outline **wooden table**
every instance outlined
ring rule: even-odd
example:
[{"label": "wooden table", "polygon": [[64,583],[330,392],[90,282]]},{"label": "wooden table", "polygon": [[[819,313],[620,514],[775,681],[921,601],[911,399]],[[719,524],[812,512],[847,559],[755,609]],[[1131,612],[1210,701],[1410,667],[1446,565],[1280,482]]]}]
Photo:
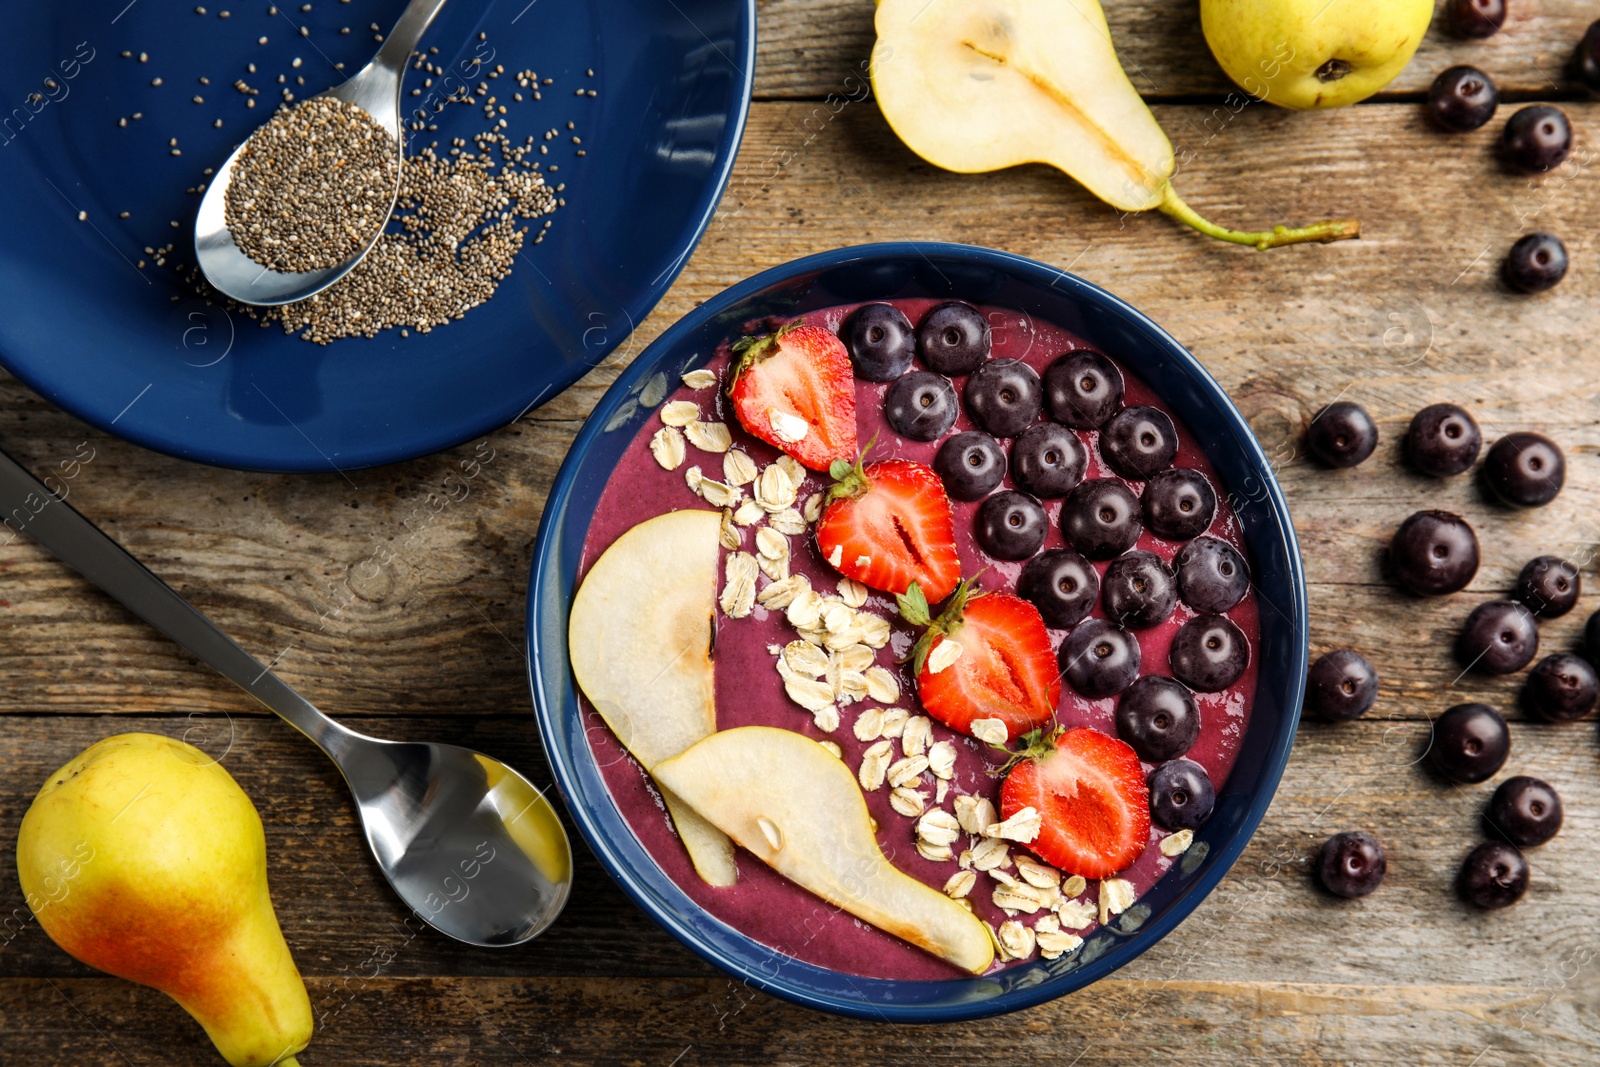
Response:
[{"label": "wooden table", "polygon": [[[1352,645],[1380,668],[1384,692],[1363,722],[1305,725],[1268,818],[1233,872],[1181,928],[1115,977],[1053,1004],[1000,1020],[954,1026],[874,1026],[810,1013],[754,992],[710,968],[643,917],[584,852],[572,901],[556,928],[526,949],[484,952],[411,930],[368,856],[338,774],[308,743],[24,539],[0,548],[0,760],[0,912],[0,1063],[218,1064],[200,1030],[164,995],[96,974],[62,954],[27,917],[12,865],[15,826],[43,778],[83,746],[113,732],[144,729],[185,737],[225,758],[266,819],[273,897],[322,1022],[305,1064],[679,1064],[1257,1063],[1522,1065],[1600,1063],[1595,984],[1600,962],[1600,770],[1594,723],[1536,725],[1516,708],[1520,681],[1461,674],[1449,644],[1471,605],[1506,590],[1525,559],[1548,551],[1588,563],[1600,538],[1600,268],[1597,104],[1576,102],[1560,71],[1595,7],[1573,0],[1522,2],[1507,33],[1477,45],[1432,34],[1413,64],[1376,103],[1313,115],[1240,104],[1204,47],[1194,0],[1109,0],[1111,31],[1185,161],[1178,187],[1203,214],[1248,229],[1342,215],[1363,220],[1364,240],[1259,253],[1201,239],[1159,216],[1122,218],[1043,166],[967,177],[932,170],[901,146],[857,87],[872,35],[864,0],[763,0],[756,102],[724,208],[671,293],[617,356],[563,396],[485,439],[493,457],[466,497],[433,515],[423,502],[477,445],[385,469],[291,477],[211,470],[154,454],[87,428],[8,379],[0,382],[0,441],[41,474],[92,453],[69,483],[70,500],[320,705],[384,736],[470,743],[547,781],[523,671],[523,599],[531,544],[556,466],[600,392],[661,328],[730,283],[791,257],[860,241],[921,238],[988,244],[1064,266],[1139,305],[1195,352],[1232,393],[1276,461],[1302,539],[1311,587],[1312,653]],[[1450,788],[1417,764],[1435,714],[1465,700],[1488,700],[1513,719],[1512,772],[1548,778],[1567,800],[1565,831],[1536,853],[1529,897],[1504,913],[1474,914],[1450,890],[1492,786]],[[1489,504],[1469,478],[1430,482],[1400,465],[1397,444],[1412,412],[1436,400],[1469,406],[1489,437],[1537,428],[1566,447],[1569,484],[1552,505],[1520,514]],[[1491,154],[1500,123],[1457,137],[1431,131],[1418,101],[1436,72],[1457,61],[1488,69],[1512,101],[1562,99],[1579,132],[1574,162],[1539,182],[1508,174]],[[1482,539],[1485,563],[1467,593],[1426,602],[1400,594],[1382,573],[1381,550],[1401,518],[1424,505],[1466,513]],[[1312,887],[1309,858],[1332,831],[1370,828],[1390,851],[1388,883],[1364,902],[1338,902]],[[1326,472],[1301,458],[1299,437],[1310,414],[1339,396],[1366,404],[1383,429],[1379,453],[1355,471]],[[1538,228],[1562,235],[1574,257],[1570,276],[1550,295],[1513,296],[1498,281],[1499,260],[1516,236]],[[1544,627],[1545,649],[1572,648],[1595,598]],[[391,548],[396,556],[374,579],[364,561]]]}]

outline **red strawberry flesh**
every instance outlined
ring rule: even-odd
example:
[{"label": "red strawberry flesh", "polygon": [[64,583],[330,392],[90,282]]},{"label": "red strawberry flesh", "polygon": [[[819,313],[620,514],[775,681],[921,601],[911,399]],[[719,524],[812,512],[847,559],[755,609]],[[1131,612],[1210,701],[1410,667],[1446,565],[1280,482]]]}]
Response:
[{"label": "red strawberry flesh", "polygon": [[841,573],[874,589],[903,594],[915,580],[933,604],[950,595],[960,580],[960,563],[956,548],[952,509],[938,475],[926,465],[906,460],[890,460],[868,465],[860,471],[867,485],[860,495],[839,497],[827,505],[815,531],[822,556]]},{"label": "red strawberry flesh", "polygon": [[1055,653],[1037,608],[1027,601],[1008,593],[993,593],[969,600],[961,610],[962,619],[947,636],[938,637],[929,648],[930,657],[944,640],[953,640],[963,648],[958,659],[935,674],[924,664],[917,677],[918,696],[928,713],[955,729],[968,733],[976,719],[997,718],[1004,722],[1011,739],[1050,723],[1062,691]]},{"label": "red strawberry flesh", "polygon": [[787,328],[767,337],[747,339],[735,348],[735,371],[728,391],[736,416],[749,433],[786,452],[811,470],[826,471],[834,460],[854,458],[857,450],[855,407],[855,385],[847,350],[837,336],[825,328],[804,325]]},{"label": "red strawberry flesh", "polygon": [[1041,831],[1028,847],[1045,861],[1067,873],[1094,879],[1110,877],[1133,863],[1147,846],[1150,830],[1148,794],[1140,761],[1128,744],[1090,728],[1082,727],[1064,732],[1042,759],[1024,758],[1012,768],[1001,790],[1001,815],[1006,819],[1025,807],[1032,807],[1041,814]]}]

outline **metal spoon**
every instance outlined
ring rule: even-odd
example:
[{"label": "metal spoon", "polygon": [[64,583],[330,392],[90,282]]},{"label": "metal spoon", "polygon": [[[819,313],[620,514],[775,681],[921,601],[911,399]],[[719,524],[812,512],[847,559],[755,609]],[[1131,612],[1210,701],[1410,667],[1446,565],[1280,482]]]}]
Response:
[{"label": "metal spoon", "polygon": [[[208,281],[224,294],[242,302],[257,305],[281,305],[305,299],[333,284],[356,266],[381,236],[384,226],[379,226],[359,252],[340,265],[308,272],[274,272],[244,254],[235,243],[225,219],[225,197],[237,159],[244,147],[242,143],[216,172],[203,197],[196,220],[195,243],[198,262]],[[393,136],[400,165],[404,165],[400,99],[405,69],[421,36],[447,0],[412,0],[372,61],[353,77],[320,96],[358,105]],[[390,208],[400,188],[398,176]]]},{"label": "metal spoon", "polygon": [[340,768],[356,801],[370,847],[394,890],[422,919],[449,936],[474,945],[503,946],[523,943],[545,930],[564,907],[571,884],[570,841],[550,803],[520,774],[487,756],[453,745],[391,742],[364,736],[331,720],[241,648],[148,569],[4,453],[0,451],[0,506],[5,525],[30,535],[64,562],[311,738]]}]

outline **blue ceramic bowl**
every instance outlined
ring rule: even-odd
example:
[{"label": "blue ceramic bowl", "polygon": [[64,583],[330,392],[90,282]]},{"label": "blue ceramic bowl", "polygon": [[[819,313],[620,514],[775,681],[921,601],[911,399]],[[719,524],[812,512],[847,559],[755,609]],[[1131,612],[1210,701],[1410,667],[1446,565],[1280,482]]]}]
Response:
[{"label": "blue ceramic bowl", "polygon": [[[1194,910],[1239,857],[1269,805],[1292,746],[1301,707],[1307,664],[1305,585],[1299,551],[1286,505],[1267,459],[1237,409],[1200,363],[1150,319],[1102,289],[1053,267],[999,251],[950,244],[892,243],[834,250],[773,268],[727,290],[672,326],[636,360],[603,398],[581,431],[557,477],[540,528],[531,574],[527,624],[531,684],[541,733],[561,791],[583,836],[612,877],[650,916],[698,954],[755,987],[810,1007],[864,1018],[903,1021],[951,1021],[992,1015],[1039,1004],[1105,977],[1156,943]],[[707,914],[660,871],[621,816],[590,753],[568,661],[565,627],[587,528],[608,476],[656,406],[640,400],[653,380],[670,382],[704,361],[742,322],[765,315],[787,316],[845,302],[903,297],[959,298],[1022,310],[1075,332],[1121,361],[1160,392],[1166,404],[1189,425],[1225,484],[1253,560],[1261,609],[1259,688],[1236,765],[1193,846],[1139,902],[1068,957],[1013,967],[991,977],[925,982],[862,979],[784,957]]]}]

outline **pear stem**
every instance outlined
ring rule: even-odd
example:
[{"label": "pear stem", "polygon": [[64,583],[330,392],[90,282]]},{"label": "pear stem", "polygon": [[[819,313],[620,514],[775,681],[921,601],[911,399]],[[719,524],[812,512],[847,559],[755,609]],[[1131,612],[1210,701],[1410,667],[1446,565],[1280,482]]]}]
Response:
[{"label": "pear stem", "polygon": [[1308,242],[1326,243],[1345,239],[1358,238],[1360,234],[1360,222],[1352,219],[1329,220],[1298,228],[1276,226],[1269,232],[1248,232],[1232,230],[1212,223],[1200,216],[1181,199],[1169,184],[1159,207],[1161,211],[1183,222],[1199,232],[1223,241],[1252,246],[1262,251],[1283,245]]}]

